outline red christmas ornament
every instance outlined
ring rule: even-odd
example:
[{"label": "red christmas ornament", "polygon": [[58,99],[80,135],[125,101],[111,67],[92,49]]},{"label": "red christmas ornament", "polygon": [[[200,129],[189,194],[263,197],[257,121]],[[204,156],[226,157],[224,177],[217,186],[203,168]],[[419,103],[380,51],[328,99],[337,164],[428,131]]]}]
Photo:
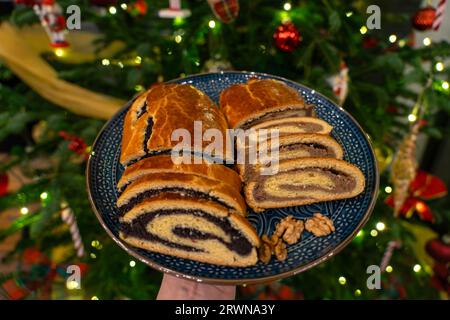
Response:
[{"label": "red christmas ornament", "polygon": [[63,138],[65,140],[70,141],[68,148],[78,154],[87,156],[86,150],[88,146],[87,145],[82,138],[75,136],[70,134],[65,131],[59,131],[59,136]]},{"label": "red christmas ornament", "polygon": [[419,9],[412,19],[412,24],[415,29],[421,31],[429,30],[432,28],[436,15],[436,9],[430,6],[427,6],[427,7]]},{"label": "red christmas ornament", "polygon": [[[402,216],[409,218],[416,212],[423,221],[433,221],[434,219],[433,213],[424,200],[430,200],[445,196],[447,193],[447,188],[444,182],[439,178],[419,169],[413,181],[411,181],[408,192],[408,197],[405,201],[399,213]],[[394,199],[392,195],[386,198],[386,204],[394,208]]]},{"label": "red christmas ornament", "polygon": [[275,46],[280,50],[284,52],[293,52],[298,45],[302,39],[300,34],[296,26],[292,22],[284,23],[277,28],[273,35]]}]

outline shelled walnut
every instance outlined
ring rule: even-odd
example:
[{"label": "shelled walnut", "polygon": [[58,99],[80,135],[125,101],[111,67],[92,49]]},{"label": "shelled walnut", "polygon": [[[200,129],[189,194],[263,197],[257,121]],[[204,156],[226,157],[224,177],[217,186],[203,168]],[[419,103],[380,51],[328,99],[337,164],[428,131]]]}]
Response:
[{"label": "shelled walnut", "polygon": [[281,238],[288,244],[294,244],[299,240],[304,229],[304,221],[294,219],[291,215],[283,219],[277,224],[276,229],[274,234]]},{"label": "shelled walnut", "polygon": [[320,213],[315,213],[312,218],[308,219],[305,224],[305,229],[317,236],[325,236],[335,231],[335,228],[333,224],[332,220],[325,216]]}]

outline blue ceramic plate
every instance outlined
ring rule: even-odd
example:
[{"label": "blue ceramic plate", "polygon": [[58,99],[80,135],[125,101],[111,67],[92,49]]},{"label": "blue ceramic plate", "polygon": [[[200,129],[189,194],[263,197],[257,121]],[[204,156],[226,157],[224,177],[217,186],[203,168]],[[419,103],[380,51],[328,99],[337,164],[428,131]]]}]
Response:
[{"label": "blue ceramic plate", "polygon": [[87,184],[89,195],[94,211],[102,225],[108,233],[123,249],[136,258],[158,270],[190,279],[212,283],[231,284],[244,284],[269,281],[296,274],[312,267],[330,258],[344,248],[354,237],[368,219],[376,199],[379,181],[375,157],[368,137],[354,119],[344,110],[317,92],[294,82],[275,76],[250,72],[223,72],[207,74],[195,75],[171,81],[177,83],[189,83],[206,93],[217,103],[221,91],[233,84],[246,82],[251,77],[277,79],[298,90],[307,102],[315,105],[318,116],[333,126],[332,136],[343,146],[345,160],[359,167],[365,175],[366,183],[365,192],[354,198],[310,205],[268,210],[263,214],[250,213],[249,220],[255,227],[259,235],[272,233],[277,222],[288,214],[300,219],[311,217],[313,213],[320,212],[333,220],[336,231],[325,237],[316,237],[305,231],[300,241],[288,247],[288,258],[282,262],[272,259],[269,264],[259,263],[251,267],[225,267],[178,258],[132,247],[123,242],[118,235],[117,208],[115,204],[117,199],[116,184],[124,169],[119,162],[120,149],[123,121],[131,101],[108,122],[99,134],[93,146],[87,169]]}]

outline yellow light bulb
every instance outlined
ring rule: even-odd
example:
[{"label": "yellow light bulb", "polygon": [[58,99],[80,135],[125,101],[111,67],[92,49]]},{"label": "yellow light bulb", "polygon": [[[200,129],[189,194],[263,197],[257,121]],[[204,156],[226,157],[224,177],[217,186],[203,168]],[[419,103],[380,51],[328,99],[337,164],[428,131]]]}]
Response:
[{"label": "yellow light bulb", "polygon": [[444,70],[444,64],[442,62],[438,62],[437,64],[436,62],[435,69],[440,72]]},{"label": "yellow light bulb", "polygon": [[420,264],[416,264],[415,266],[414,264],[413,271],[417,273],[421,271],[422,268]]},{"label": "yellow light bulb", "polygon": [[385,188],[385,192],[389,194],[393,191],[392,187],[390,186],[386,186]]},{"label": "yellow light bulb", "polygon": [[427,37],[423,39],[423,43],[425,46],[429,46],[431,43],[431,39],[428,37]]},{"label": "yellow light bulb", "polygon": [[385,230],[385,226],[386,227],[384,223],[383,222],[379,222],[376,224],[376,228],[378,231],[382,231]]},{"label": "yellow light bulb", "polygon": [[449,82],[445,81],[442,83],[442,88],[446,90],[449,89],[450,85]]},{"label": "yellow light bulb", "polygon": [[214,20],[210,20],[208,24],[209,28],[214,29],[216,25],[215,21]]},{"label": "yellow light bulb", "polygon": [[115,7],[111,6],[110,8],[109,6],[109,13],[113,15],[117,13],[117,9]]},{"label": "yellow light bulb", "polygon": [[291,10],[291,6],[292,7],[290,3],[286,2],[283,6],[284,10],[288,11]]},{"label": "yellow light bulb", "polygon": [[374,229],[372,229],[370,233],[370,234],[372,237],[376,237],[378,235],[378,231]]},{"label": "yellow light bulb", "polygon": [[388,265],[385,270],[386,272],[391,273],[393,271],[393,267],[389,265]]},{"label": "yellow light bulb", "polygon": [[368,30],[366,26],[362,26],[360,29],[360,33],[362,34],[366,34]]},{"label": "yellow light bulb", "polygon": [[23,207],[20,209],[20,213],[23,215],[25,215],[29,213],[29,209],[27,207]]},{"label": "yellow light bulb", "polygon": [[346,283],[346,278],[342,276],[338,278],[338,280],[341,285],[345,285]]},{"label": "yellow light bulb", "polygon": [[392,43],[396,42],[397,38],[398,37],[394,34],[393,34],[389,36],[389,41]]},{"label": "yellow light bulb", "polygon": [[135,267],[136,263],[134,260],[131,260],[129,263],[130,267]]},{"label": "yellow light bulb", "polygon": [[408,117],[408,121],[411,122],[415,122],[417,120],[417,116],[413,114],[409,114]]},{"label": "yellow light bulb", "polygon": [[358,290],[355,290],[354,294],[356,295],[354,296],[361,296],[362,293],[360,289],[356,289]]},{"label": "yellow light bulb", "polygon": [[44,192],[40,194],[40,198],[43,200],[46,200],[48,197],[48,193],[46,192]]}]

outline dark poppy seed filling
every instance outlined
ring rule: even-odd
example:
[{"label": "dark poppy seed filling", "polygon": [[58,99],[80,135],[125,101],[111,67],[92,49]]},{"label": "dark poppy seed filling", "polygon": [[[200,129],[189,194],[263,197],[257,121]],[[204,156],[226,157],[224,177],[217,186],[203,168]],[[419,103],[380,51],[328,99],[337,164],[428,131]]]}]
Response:
[{"label": "dark poppy seed filling", "polygon": [[143,144],[144,143],[143,147],[145,154],[147,154],[149,153],[148,146],[148,142],[150,138],[153,126],[153,121],[151,117],[150,116],[147,120],[147,126],[145,131],[144,140]]},{"label": "dark poppy seed filling", "polygon": [[[252,252],[253,246],[241,232],[234,228],[226,218],[220,218],[209,214],[201,210],[185,209],[180,209],[172,210],[168,209],[154,211],[143,214],[134,219],[131,223],[120,223],[120,230],[127,236],[131,236],[139,239],[158,242],[170,247],[182,250],[200,252],[205,251],[190,246],[172,242],[161,238],[147,231],[147,226],[154,218],[159,216],[178,215],[188,214],[200,217],[214,224],[230,237],[231,243],[211,233],[200,231],[196,229],[179,225],[175,225],[172,230],[174,234],[180,237],[196,240],[205,240],[214,239],[219,241],[225,245],[228,249],[242,256],[248,255]],[[174,223],[181,223],[174,218]]]},{"label": "dark poppy seed filling", "polygon": [[189,197],[194,198],[199,198],[208,200],[216,202],[222,205],[228,209],[234,209],[228,204],[223,200],[217,197],[206,194],[199,191],[177,187],[167,187],[165,188],[148,190],[135,196],[135,197],[131,198],[128,203],[118,208],[118,212],[120,216],[126,215],[124,214],[129,211],[138,204],[144,201],[145,199],[153,197],[163,192],[182,193]]},{"label": "dark poppy seed filling", "polygon": [[137,119],[138,119],[147,112],[147,102],[145,101],[141,107],[137,114]]}]

